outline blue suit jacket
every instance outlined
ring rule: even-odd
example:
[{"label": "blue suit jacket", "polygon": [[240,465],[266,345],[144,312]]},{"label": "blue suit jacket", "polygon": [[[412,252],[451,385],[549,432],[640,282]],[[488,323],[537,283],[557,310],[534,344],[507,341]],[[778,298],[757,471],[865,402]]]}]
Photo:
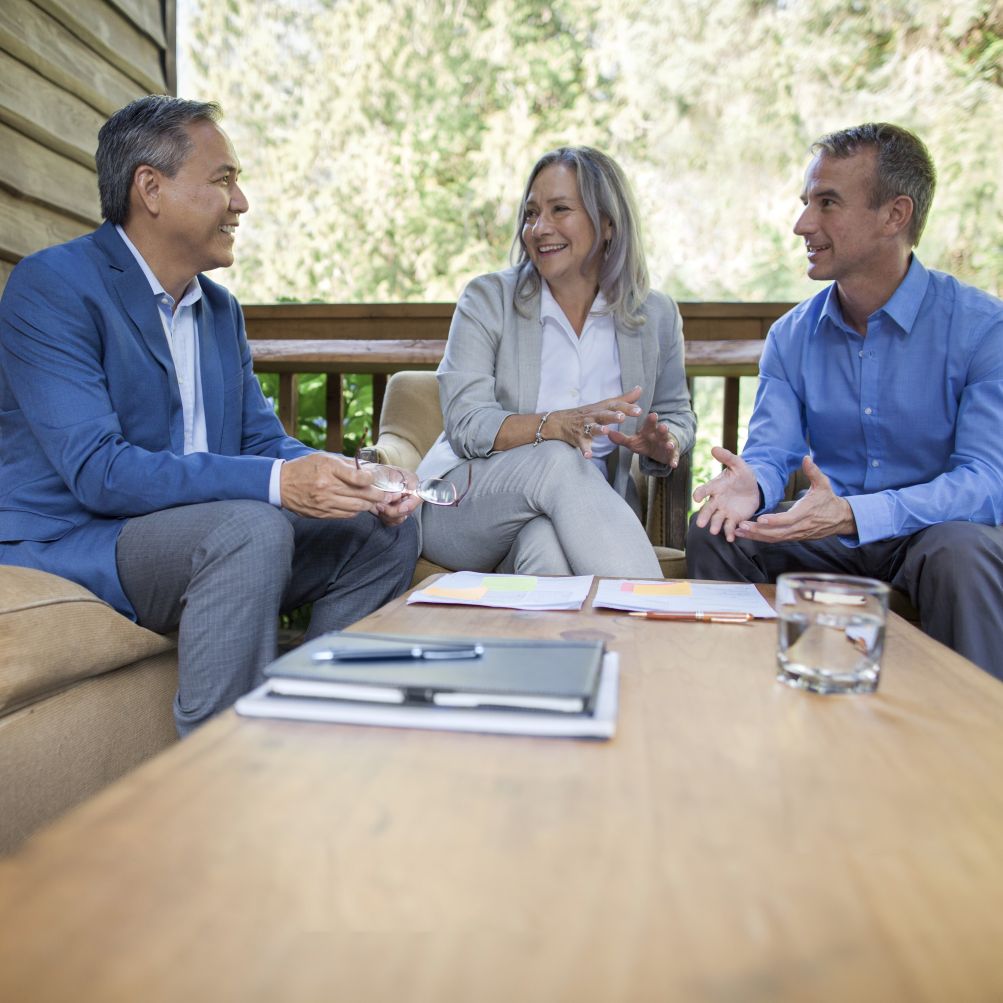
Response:
[{"label": "blue suit jacket", "polygon": [[176,375],[157,307],[147,279],[112,225],[106,223],[94,233],[25,258],[13,271],[0,302],[0,563],[36,567],[80,582],[127,615],[135,616],[118,579],[115,555],[117,538],[125,519],[180,505],[227,499],[266,499],[273,459],[297,457],[311,450],[285,434],[254,377],[239,304],[225,289],[200,274],[203,295],[196,310],[209,453],[184,454],[182,410]]}]

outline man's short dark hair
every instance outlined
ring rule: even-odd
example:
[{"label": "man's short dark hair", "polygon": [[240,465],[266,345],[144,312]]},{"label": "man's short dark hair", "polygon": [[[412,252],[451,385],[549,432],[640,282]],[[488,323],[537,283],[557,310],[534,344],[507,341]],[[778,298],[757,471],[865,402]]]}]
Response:
[{"label": "man's short dark hair", "polygon": [[917,246],[927,220],[936,185],[936,171],[927,147],[917,136],[905,128],[890,123],[868,123],[825,135],[812,144],[811,152],[841,159],[856,155],[861,149],[870,148],[876,150],[877,160],[876,175],[871,197],[871,208],[876,208],[901,195],[908,196],[914,204],[908,234],[912,246]]},{"label": "man's short dark hair", "polygon": [[100,129],[96,157],[102,216],[113,224],[123,224],[128,216],[130,191],[136,168],[145,163],[169,177],[174,177],[192,150],[193,144],[187,132],[187,126],[200,121],[218,122],[223,113],[218,103],[193,101],[162,95],[150,95],[134,101],[111,116]]}]

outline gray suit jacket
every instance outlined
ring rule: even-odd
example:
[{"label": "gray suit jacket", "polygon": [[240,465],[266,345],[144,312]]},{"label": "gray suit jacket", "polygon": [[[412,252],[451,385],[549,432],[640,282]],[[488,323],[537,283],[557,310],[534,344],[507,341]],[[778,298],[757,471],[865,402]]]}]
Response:
[{"label": "gray suit jacket", "polygon": [[[539,294],[524,302],[525,316],[516,309],[515,292],[518,270],[512,268],[475,278],[462,293],[453,317],[444,356],[437,371],[444,422],[443,437],[462,460],[490,455],[500,426],[508,415],[535,412],[539,390],[542,343]],[[651,410],[667,423],[684,453],[693,445],[696,423],[685,379],[682,322],[674,301],[659,293],[651,292],[643,304],[644,324],[635,329],[615,325],[624,392],[641,385],[641,418],[627,418],[619,428],[629,435]],[[630,468],[633,453],[618,447],[614,453],[613,487],[637,509]],[[671,469],[641,456],[641,469],[645,474],[667,475]],[[447,464],[422,465],[422,476],[441,476],[452,467]]]}]

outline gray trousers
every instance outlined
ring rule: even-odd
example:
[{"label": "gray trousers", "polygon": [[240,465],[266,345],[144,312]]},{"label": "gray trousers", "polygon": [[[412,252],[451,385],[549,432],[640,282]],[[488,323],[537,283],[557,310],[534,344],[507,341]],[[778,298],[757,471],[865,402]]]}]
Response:
[{"label": "gray trousers", "polygon": [[835,537],[784,544],[763,544],[741,539],[730,545],[722,534],[714,536],[691,521],[686,544],[687,569],[693,578],[761,583],[774,582],[780,573],[800,570],[834,572],[877,578],[908,594],[920,615],[921,629],[1003,681],[1003,527],[949,521],[910,535],[854,547],[845,546]]},{"label": "gray trousers", "polygon": [[565,442],[547,441],[536,447],[527,445],[468,461],[449,472],[448,479],[462,489],[467,484],[467,467],[472,469],[472,487],[458,507],[422,506],[423,553],[432,561],[453,570],[560,575],[598,575],[608,577],[661,578],[661,569],[645,531],[629,504],[611,487],[594,464]]},{"label": "gray trousers", "polygon": [[237,500],[182,506],[127,520],[117,545],[117,565],[124,591],[135,608],[139,624],[161,633],[178,630],[179,682],[173,713],[181,736],[263,681],[263,668],[277,656],[278,615],[312,601],[313,605],[308,637],[349,626],[408,588],[418,555],[418,533],[413,518],[392,529],[367,512],[346,520],[304,518],[262,502]]}]

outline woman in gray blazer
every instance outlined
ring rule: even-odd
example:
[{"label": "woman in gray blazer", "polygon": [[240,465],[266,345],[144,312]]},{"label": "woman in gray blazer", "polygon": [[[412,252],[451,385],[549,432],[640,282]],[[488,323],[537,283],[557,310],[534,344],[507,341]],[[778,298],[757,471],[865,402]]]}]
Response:
[{"label": "woman in gray blazer", "polygon": [[452,569],[540,574],[593,574],[611,577],[660,577],[660,567],[638,517],[639,503],[629,467],[636,452],[643,473],[667,477],[693,441],[696,424],[685,380],[681,318],[673,300],[650,290],[634,200],[624,174],[611,158],[589,147],[571,147],[548,152],[535,165],[526,186],[513,253],[515,267],[472,280],[458,301],[438,376],[445,431],[419,466],[420,477],[446,477],[462,488],[470,475],[472,488],[458,507],[422,507],[423,552],[434,561]]}]

